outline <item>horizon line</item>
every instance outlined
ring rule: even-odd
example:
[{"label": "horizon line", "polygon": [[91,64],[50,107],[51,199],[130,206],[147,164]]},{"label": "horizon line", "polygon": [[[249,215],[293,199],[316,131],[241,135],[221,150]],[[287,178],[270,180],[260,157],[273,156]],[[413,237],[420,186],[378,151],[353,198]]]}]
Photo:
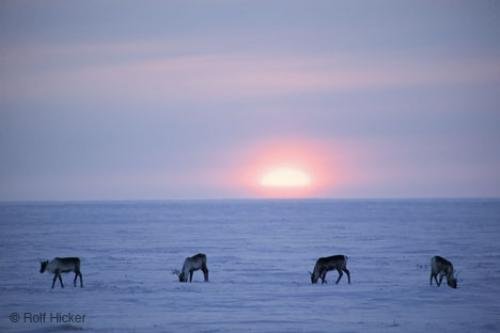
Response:
[{"label": "horizon line", "polygon": [[499,201],[500,197],[488,196],[420,196],[396,197],[391,197],[320,197],[274,198],[245,197],[237,198],[224,197],[216,198],[159,198],[137,199],[69,199],[65,200],[61,199],[34,199],[12,200],[0,200],[0,204],[13,204],[46,203],[87,203],[108,202],[113,203],[150,202],[180,202],[197,201],[201,202],[230,201],[412,201],[436,201],[440,200],[445,201],[454,201],[458,200],[469,201],[475,201],[479,200],[488,201]]}]

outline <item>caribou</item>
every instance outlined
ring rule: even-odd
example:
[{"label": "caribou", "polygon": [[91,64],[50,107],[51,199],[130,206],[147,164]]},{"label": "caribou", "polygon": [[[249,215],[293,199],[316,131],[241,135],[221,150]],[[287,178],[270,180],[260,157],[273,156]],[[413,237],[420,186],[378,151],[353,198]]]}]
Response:
[{"label": "caribou", "polygon": [[58,278],[60,282],[61,288],[64,288],[63,282],[61,277],[61,273],[75,272],[75,276],[73,282],[75,288],[78,276],[80,279],[80,287],[83,287],[82,276],[80,269],[80,259],[77,257],[57,257],[50,261],[46,260],[41,262],[40,273],[47,271],[54,274],[52,284],[52,288],[54,288],[57,278]]},{"label": "caribou", "polygon": [[312,273],[310,271],[311,283],[315,285],[320,277],[323,283],[327,283],[326,278],[327,272],[333,270],[337,270],[339,274],[336,284],[338,284],[343,275],[344,271],[347,275],[349,285],[351,282],[350,273],[346,266],[348,257],[344,255],[333,255],[335,256],[322,257],[317,260]]},{"label": "caribou", "polygon": [[[433,277],[438,287],[441,285],[444,276],[446,276],[447,283],[449,287],[457,289],[457,280],[454,274],[454,269],[452,263],[446,259],[440,256],[435,256],[431,258],[430,286],[432,285]],[[438,282],[437,276],[441,276],[440,277]]]},{"label": "caribou", "polygon": [[192,282],[193,272],[201,269],[204,275],[204,281],[208,283],[209,277],[209,272],[207,266],[207,257],[204,253],[199,253],[195,255],[186,258],[183,265],[182,271],[174,270],[173,273],[178,276],[179,282],[188,282],[188,274],[189,276],[189,282]]}]

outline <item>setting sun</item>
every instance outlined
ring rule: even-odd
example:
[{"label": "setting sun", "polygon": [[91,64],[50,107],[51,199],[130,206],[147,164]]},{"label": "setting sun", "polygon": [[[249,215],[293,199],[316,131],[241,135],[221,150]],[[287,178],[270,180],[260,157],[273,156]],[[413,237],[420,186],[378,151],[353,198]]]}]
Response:
[{"label": "setting sun", "polygon": [[289,188],[293,188],[306,187],[311,185],[311,177],[305,172],[299,169],[288,167],[279,167],[270,170],[261,176],[260,181],[260,185],[264,187]]},{"label": "setting sun", "polygon": [[237,170],[231,178],[235,184],[246,189],[249,196],[261,198],[305,198],[320,197],[334,192],[337,186],[341,186],[343,181],[348,180],[348,174],[343,170],[344,161],[338,157],[347,155],[338,145],[324,141],[318,141],[305,138],[289,139],[267,140],[243,149],[244,153],[237,159],[241,162],[242,168]]}]

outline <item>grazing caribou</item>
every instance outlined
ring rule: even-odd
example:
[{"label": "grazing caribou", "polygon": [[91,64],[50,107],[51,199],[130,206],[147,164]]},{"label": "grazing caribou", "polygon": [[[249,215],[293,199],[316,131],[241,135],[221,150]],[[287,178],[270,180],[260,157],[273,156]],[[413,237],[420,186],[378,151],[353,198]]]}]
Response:
[{"label": "grazing caribou", "polygon": [[179,282],[188,282],[188,274],[189,276],[189,282],[192,282],[193,272],[202,269],[204,276],[204,281],[208,283],[209,276],[209,272],[207,266],[207,259],[206,255],[202,253],[199,253],[191,257],[187,257],[184,262],[182,269],[182,271],[174,270],[173,273],[177,275],[179,279]]},{"label": "grazing caribou", "polygon": [[319,258],[316,262],[313,273],[309,272],[311,277],[311,283],[315,285],[320,277],[323,283],[326,283],[326,276],[327,272],[333,270],[337,270],[339,274],[336,284],[338,284],[344,272],[347,274],[349,284],[351,283],[350,278],[350,273],[346,266],[347,261],[348,257],[344,255],[333,255],[335,256],[323,257]]},{"label": "grazing caribou", "polygon": [[[457,288],[457,280],[454,274],[454,269],[452,263],[446,259],[440,256],[435,256],[431,258],[431,268],[430,281],[430,285],[432,285],[433,277],[438,287],[440,286],[445,275],[446,277],[448,286],[452,288]],[[438,282],[437,276],[441,276],[440,277]]]},{"label": "grazing caribou", "polygon": [[50,261],[46,260],[41,262],[40,273],[47,271],[54,274],[52,285],[53,289],[57,278],[59,278],[60,284],[62,288],[64,288],[63,281],[62,283],[61,273],[74,272],[75,274],[74,281],[74,287],[76,287],[77,276],[80,278],[80,287],[83,287],[82,276],[80,269],[80,259],[77,257],[57,257]]}]

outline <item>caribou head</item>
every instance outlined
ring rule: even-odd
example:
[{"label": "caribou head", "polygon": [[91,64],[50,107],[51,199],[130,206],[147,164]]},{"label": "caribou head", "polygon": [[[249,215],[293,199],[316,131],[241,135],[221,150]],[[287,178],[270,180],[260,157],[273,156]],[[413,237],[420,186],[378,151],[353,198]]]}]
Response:
[{"label": "caribou head", "polygon": [[41,261],[40,264],[40,273],[44,273],[48,265],[49,261],[47,260],[43,261]]}]

